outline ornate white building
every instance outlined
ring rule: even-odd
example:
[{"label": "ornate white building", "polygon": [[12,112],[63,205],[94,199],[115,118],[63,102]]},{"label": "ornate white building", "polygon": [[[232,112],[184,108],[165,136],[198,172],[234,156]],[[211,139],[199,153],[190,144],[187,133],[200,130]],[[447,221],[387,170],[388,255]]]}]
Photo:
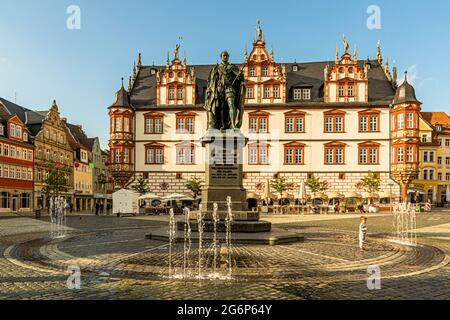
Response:
[{"label": "ornate white building", "polygon": [[[285,176],[296,184],[312,175],[328,181],[331,191],[355,191],[357,182],[370,171],[378,173],[382,180],[382,189],[399,193],[401,184],[407,185],[415,174],[414,164],[405,165],[412,170],[410,176],[396,175],[397,183],[392,180],[395,176],[392,167],[404,168],[397,160],[391,134],[392,122],[400,110],[409,110],[408,103],[412,102],[411,112],[417,116],[420,111],[420,103],[397,98],[399,105],[394,101],[397,89],[395,68],[390,73],[388,62],[383,63],[380,46],[375,60],[358,60],[356,49],[350,55],[348,42],[344,40],[344,52],[341,56],[336,48],[336,61],[293,63],[276,63],[273,50],[268,51],[259,25],[251,53],[245,52],[242,67],[247,83],[247,93],[242,131],[250,139],[244,154],[244,185],[250,191],[261,193],[265,182],[275,176]],[[142,175],[148,179],[153,192],[160,194],[171,192],[187,192],[185,185],[194,175],[204,180],[204,152],[200,140],[206,129],[206,114],[203,108],[208,76],[213,65],[188,65],[185,58],[180,60],[177,45],[172,59],[168,56],[166,66],[143,66],[140,53],[127,90],[123,87],[117,92],[115,102],[110,106],[111,130],[110,148],[113,170],[117,179],[124,185],[132,183],[135,178]],[[419,143],[407,135],[414,135],[418,126],[404,132],[408,144]],[[395,146],[404,145],[398,132],[396,127]],[[417,162],[417,155],[412,159]]]}]

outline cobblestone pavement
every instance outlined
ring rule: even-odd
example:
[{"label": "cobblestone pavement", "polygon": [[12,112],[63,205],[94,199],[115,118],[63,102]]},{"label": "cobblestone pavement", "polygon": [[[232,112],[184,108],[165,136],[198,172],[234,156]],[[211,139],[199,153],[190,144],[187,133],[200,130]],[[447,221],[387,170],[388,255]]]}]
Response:
[{"label": "cobblestone pavement", "polygon": [[[265,217],[279,227],[305,235],[305,242],[281,246],[234,245],[232,252],[232,278],[228,279],[227,251],[224,246],[218,248],[219,255],[216,266],[216,273],[221,275],[221,279],[211,280],[203,279],[213,272],[213,249],[209,243],[203,251],[201,275],[202,280],[198,280],[198,247],[193,243],[188,258],[187,280],[182,280],[184,260],[183,244],[174,245],[170,259],[168,243],[145,239],[145,235],[151,231],[167,225],[167,217],[120,218],[104,216],[70,216],[67,220],[67,228],[56,230],[66,236],[62,238],[54,238],[55,229],[46,218],[39,220],[21,217],[0,218],[0,299],[450,299],[450,232],[447,228],[450,218],[450,212],[433,212],[419,217],[418,225],[420,245],[408,246],[391,241],[392,216],[380,215],[369,217],[369,236],[366,250],[360,251],[357,247],[357,236],[358,216],[341,218],[332,216],[325,219],[319,216]],[[379,266],[381,271],[381,290],[368,290],[367,285],[367,268],[373,265]],[[68,266],[79,266],[82,274],[81,289],[71,290],[67,288]],[[172,269],[168,268],[168,260],[172,261]]]}]

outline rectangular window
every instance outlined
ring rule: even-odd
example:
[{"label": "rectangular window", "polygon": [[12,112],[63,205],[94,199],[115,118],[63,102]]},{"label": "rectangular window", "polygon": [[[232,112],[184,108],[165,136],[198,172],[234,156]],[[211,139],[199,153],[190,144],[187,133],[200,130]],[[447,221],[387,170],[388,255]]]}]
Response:
[{"label": "rectangular window", "polygon": [[169,100],[175,100],[175,89],[173,88],[169,88]]},{"label": "rectangular window", "polygon": [[428,139],[426,134],[425,134],[423,135],[422,136],[422,141],[423,143],[427,143]]},{"label": "rectangular window", "polygon": [[269,86],[265,86],[264,89],[264,97],[266,98],[270,98],[271,96],[271,90]]},{"label": "rectangular window", "polygon": [[442,146],[442,140],[440,137],[438,140],[438,145],[441,146]]},{"label": "rectangular window", "polygon": [[449,181],[450,181],[450,173],[446,173],[446,180]]},{"label": "rectangular window", "polygon": [[442,165],[442,158],[440,155],[437,159],[437,161],[438,165]]},{"label": "rectangular window", "polygon": [[328,132],[332,132],[333,130],[333,118],[331,117],[326,117],[325,120],[325,131]]},{"label": "rectangular window", "polygon": [[145,133],[154,133],[154,119],[150,118],[147,118],[145,122]]},{"label": "rectangular window", "polygon": [[177,99],[179,100],[183,100],[183,90],[182,88],[178,88],[177,91]]},{"label": "rectangular window", "polygon": [[326,164],[333,164],[333,149],[329,148],[327,148],[326,151]]},{"label": "rectangular window", "polygon": [[177,164],[181,165],[184,164],[193,164],[194,162],[194,146],[192,145],[178,145],[177,148]]},{"label": "rectangular window", "polygon": [[268,145],[264,144],[252,144],[254,145],[249,145],[249,150],[248,148],[249,154],[248,153],[249,158],[248,161],[250,165],[264,165],[268,163]]},{"label": "rectangular window", "polygon": [[286,118],[286,127],[285,131],[289,133],[294,132],[294,120],[296,120],[292,117],[288,117],[290,118]]},{"label": "rectangular window", "polygon": [[406,150],[407,150],[407,162],[412,163],[414,162],[414,148],[412,146],[408,146]]},{"label": "rectangular window", "polygon": [[339,85],[339,87],[338,91],[339,97],[343,97],[345,96],[344,85]]},{"label": "rectangular window", "polygon": [[360,149],[360,153],[359,160],[360,164],[366,164],[367,162],[367,150],[366,148],[362,148]]},{"label": "rectangular window", "polygon": [[302,98],[302,90],[300,89],[295,88],[297,89],[293,89],[293,99],[296,100],[301,100]]},{"label": "rectangular window", "polygon": [[257,127],[258,119],[256,118],[250,118],[249,132],[250,131],[252,133],[256,133],[257,131]]},{"label": "rectangular window", "polygon": [[268,68],[266,67],[264,67],[262,71],[262,75],[265,77],[269,76],[268,75]]},{"label": "rectangular window", "polygon": [[15,126],[14,124],[10,124],[10,137],[14,137],[15,135]]},{"label": "rectangular window", "polygon": [[267,133],[268,131],[268,116],[250,116],[249,119],[249,132],[254,133]]},{"label": "rectangular window", "polygon": [[426,168],[423,172],[423,180],[428,180],[428,171]]},{"label": "rectangular window", "polygon": [[121,163],[121,150],[119,149],[115,149],[115,163]]},{"label": "rectangular window", "polygon": [[178,116],[177,119],[177,133],[186,133],[193,134],[194,132],[194,117],[192,116]]},{"label": "rectangular window", "polygon": [[343,130],[343,118],[341,116],[337,116],[333,119],[335,119],[335,132],[342,132]]},{"label": "rectangular window", "polygon": [[398,147],[397,150],[397,162],[404,162],[404,151],[403,147]]},{"label": "rectangular window", "polygon": [[367,130],[368,128],[367,123],[368,117],[364,116],[360,117],[360,131],[365,132],[369,130]]},{"label": "rectangular window", "polygon": [[115,120],[115,132],[121,132],[122,130],[122,122],[120,117],[116,117]]},{"label": "rectangular window", "polygon": [[285,163],[288,164],[292,164],[293,162],[293,153],[294,149],[292,148],[287,148],[285,151]]},{"label": "rectangular window", "polygon": [[124,120],[124,132],[128,132],[130,131],[129,128],[130,130],[129,123],[129,118],[126,117],[122,120]]},{"label": "rectangular window", "polygon": [[254,77],[255,75],[255,69],[254,68],[250,68],[249,71],[249,75],[250,77]]},{"label": "rectangular window", "polygon": [[370,131],[374,132],[377,131],[378,131],[378,116],[370,116]]},{"label": "rectangular window", "polygon": [[450,164],[450,157],[446,157],[446,165],[449,166]]},{"label": "rectangular window", "polygon": [[252,99],[253,97],[253,87],[248,87],[247,90],[247,98]]},{"label": "rectangular window", "polygon": [[310,100],[311,98],[311,90],[309,89],[303,89],[302,91],[303,95],[302,96],[303,100]]},{"label": "rectangular window", "polygon": [[441,181],[442,181],[442,174],[440,171],[438,174],[438,180]]},{"label": "rectangular window", "polygon": [[353,88],[354,88],[353,84],[349,84],[347,88],[348,90],[348,97],[352,97],[354,96],[354,92]]},{"label": "rectangular window", "polygon": [[407,113],[406,116],[406,127],[409,128],[414,128],[414,118],[413,113]]},{"label": "rectangular window", "polygon": [[404,114],[398,114],[397,117],[397,129],[401,130],[404,129]]},{"label": "rectangular window", "polygon": [[435,161],[434,158],[434,152],[430,151],[429,154],[429,162],[434,162]]},{"label": "rectangular window", "polygon": [[130,162],[129,159],[130,161],[129,156],[129,149],[123,149],[123,161],[124,163],[128,163]]},{"label": "rectangular window", "polygon": [[278,86],[274,86],[273,89],[273,98],[279,98],[279,88]]}]

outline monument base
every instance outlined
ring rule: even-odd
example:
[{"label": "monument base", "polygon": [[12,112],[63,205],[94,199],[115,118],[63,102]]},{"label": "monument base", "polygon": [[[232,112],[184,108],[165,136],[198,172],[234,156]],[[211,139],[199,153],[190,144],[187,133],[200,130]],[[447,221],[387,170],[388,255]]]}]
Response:
[{"label": "monument base", "polygon": [[[250,233],[271,232],[272,227],[270,222],[262,221],[239,221],[231,223],[231,233]],[[204,232],[214,232],[214,223],[211,221],[204,221]],[[226,232],[226,221],[219,221],[217,224],[217,232],[222,233]],[[198,223],[195,219],[190,222],[190,227],[192,232],[198,232]],[[183,221],[177,221],[177,228],[179,231],[183,231],[185,227],[186,223]]]}]

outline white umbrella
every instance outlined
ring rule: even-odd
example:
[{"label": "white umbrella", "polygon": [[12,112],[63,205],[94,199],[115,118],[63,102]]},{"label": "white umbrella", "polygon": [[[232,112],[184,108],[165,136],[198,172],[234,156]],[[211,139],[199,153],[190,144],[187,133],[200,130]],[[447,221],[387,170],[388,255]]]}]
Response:
[{"label": "white umbrella", "polygon": [[267,180],[265,185],[264,196],[263,194],[264,201],[265,199],[268,204],[269,202],[272,197],[271,193],[270,192],[270,182],[271,181]]},{"label": "white umbrella", "polygon": [[300,185],[299,188],[298,198],[299,200],[303,200],[306,199],[306,188],[304,180],[302,180]]},{"label": "white umbrella", "polygon": [[163,197],[162,199],[167,200],[174,200],[186,198],[189,198],[189,196],[182,194],[174,193]]},{"label": "white umbrella", "polygon": [[447,184],[446,193],[446,202],[450,202],[450,186],[448,185]]},{"label": "white umbrella", "polygon": [[433,188],[432,202],[435,203],[437,202],[437,193],[435,189]]},{"label": "white umbrella", "polygon": [[143,195],[138,198],[140,200],[148,200],[159,199],[161,198],[157,195],[152,193],[148,193],[144,195]]}]

